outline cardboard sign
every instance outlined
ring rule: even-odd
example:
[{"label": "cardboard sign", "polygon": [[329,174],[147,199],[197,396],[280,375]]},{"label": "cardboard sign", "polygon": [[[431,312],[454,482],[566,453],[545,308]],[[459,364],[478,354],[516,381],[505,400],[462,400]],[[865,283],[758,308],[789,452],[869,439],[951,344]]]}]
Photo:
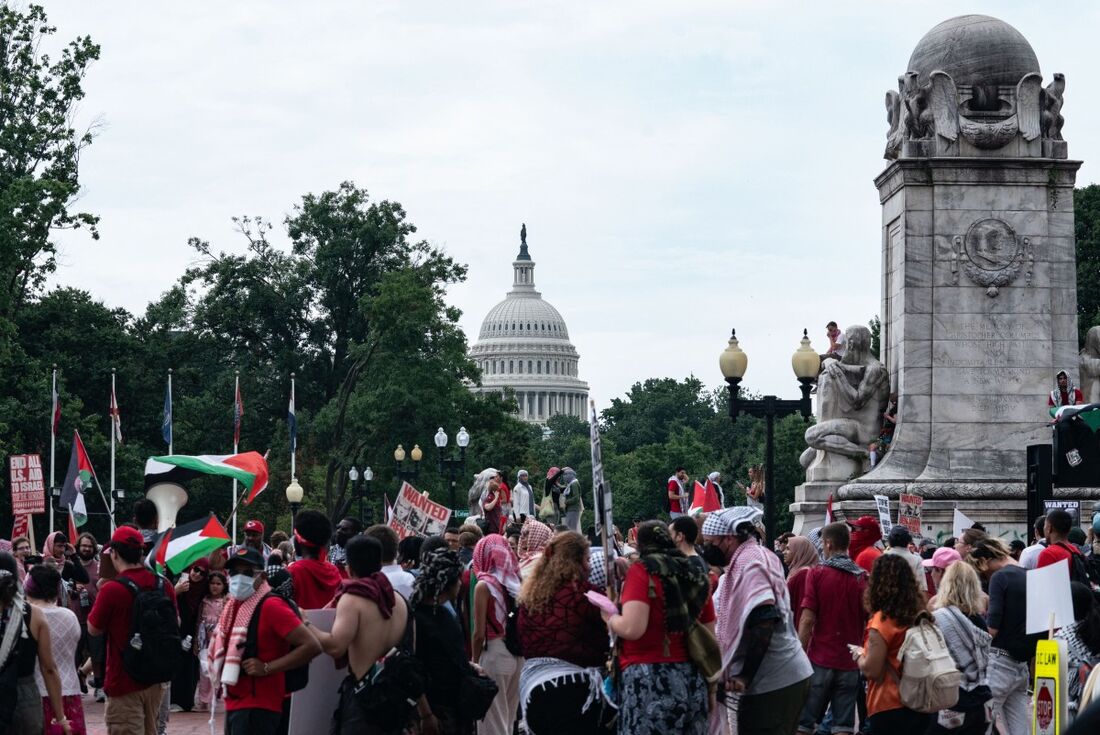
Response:
[{"label": "cardboard sign", "polygon": [[1071,514],[1073,526],[1081,526],[1081,509],[1079,500],[1044,500],[1044,514],[1048,514],[1053,510],[1063,510]]},{"label": "cardboard sign", "polygon": [[1026,634],[1047,632],[1051,625],[1051,615],[1053,614],[1053,625],[1055,629],[1074,623],[1073,607],[1071,595],[1069,561],[1068,560],[1027,571],[1026,582]]},{"label": "cardboard sign", "polygon": [[890,502],[888,497],[883,495],[874,495],[875,500],[881,527],[881,531],[883,538],[887,537],[892,527],[890,508]]},{"label": "cardboard sign", "polygon": [[962,536],[964,531],[972,527],[974,522],[964,514],[956,508],[953,510],[953,537],[958,538]]},{"label": "cardboard sign", "polygon": [[898,518],[898,524],[908,529],[915,536],[920,536],[923,498],[917,495],[905,494],[899,495]]},{"label": "cardboard sign", "polygon": [[393,509],[393,515],[389,523],[400,539],[410,536],[421,536],[442,535],[447,526],[452,510],[443,505],[430,501],[426,493],[419,493],[409,482],[404,482]]},{"label": "cardboard sign", "polygon": [[1067,652],[1065,640],[1039,640],[1036,648],[1034,694],[1032,713],[1032,734],[1037,735],[1060,735],[1063,724],[1067,724],[1068,704],[1068,694],[1065,688],[1067,680]]},{"label": "cardboard sign", "polygon": [[17,514],[31,514],[42,513],[46,511],[45,487],[42,470],[41,458],[39,454],[10,455],[10,485],[12,497],[12,513]]},{"label": "cardboard sign", "polygon": [[[339,702],[339,689],[342,681],[348,672],[347,668],[337,668],[334,659],[327,655],[321,654],[313,659],[309,665],[309,680],[306,687],[292,694],[288,730],[289,735],[312,735],[321,730],[326,729]],[[330,632],[337,612],[333,609],[302,610],[303,617],[319,630]],[[324,723],[323,728],[318,723]]]}]

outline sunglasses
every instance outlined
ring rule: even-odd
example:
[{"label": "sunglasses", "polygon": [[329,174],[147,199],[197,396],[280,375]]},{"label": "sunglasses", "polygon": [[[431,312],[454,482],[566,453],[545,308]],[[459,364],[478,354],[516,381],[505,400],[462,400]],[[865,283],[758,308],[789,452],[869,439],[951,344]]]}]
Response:
[{"label": "sunglasses", "polygon": [[202,577],[206,577],[208,573],[205,569],[199,568],[192,568],[190,571],[191,574],[196,574]]}]

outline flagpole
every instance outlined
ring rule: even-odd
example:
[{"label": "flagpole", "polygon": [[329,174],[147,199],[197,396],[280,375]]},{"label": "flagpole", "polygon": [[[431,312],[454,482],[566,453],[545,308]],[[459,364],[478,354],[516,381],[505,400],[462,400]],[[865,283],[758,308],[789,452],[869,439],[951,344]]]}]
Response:
[{"label": "flagpole", "polygon": [[116,368],[111,369],[111,403],[109,411],[110,417],[110,506],[110,527],[112,536],[115,530],[116,492],[116,398],[115,388],[116,384]]},{"label": "flagpole", "polygon": [[[234,413],[234,434],[233,453],[235,456],[238,452],[238,438],[240,416],[239,418],[238,414],[239,380],[239,369],[235,374]],[[234,477],[233,484],[233,496],[234,500],[232,532],[233,538],[233,544],[237,545],[237,516],[236,512],[237,504],[237,481]]]},{"label": "flagpole", "polygon": [[55,484],[55,457],[57,424],[56,420],[58,403],[57,384],[57,366],[53,363],[52,370],[52,409],[50,418],[51,426],[50,457],[50,483],[47,498],[49,505],[49,531],[52,532],[54,528],[54,514],[53,491]]},{"label": "flagpole", "polygon": [[169,455],[174,454],[173,447],[174,433],[172,429],[172,421],[173,417],[171,411],[172,381],[172,376],[173,370],[169,367],[168,374],[168,383],[169,409],[170,410],[169,417],[169,440],[168,445]]},{"label": "flagpole", "polygon": [[[296,431],[291,437],[290,472],[292,481],[296,479]],[[291,378],[291,389],[290,404],[296,421],[295,390],[295,373],[292,372],[290,376]]]}]

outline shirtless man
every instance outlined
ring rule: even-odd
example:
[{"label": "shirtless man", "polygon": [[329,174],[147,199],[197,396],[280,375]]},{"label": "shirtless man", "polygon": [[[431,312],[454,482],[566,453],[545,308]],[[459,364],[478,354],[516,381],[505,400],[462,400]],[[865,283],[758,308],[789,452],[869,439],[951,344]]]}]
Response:
[{"label": "shirtless man", "polygon": [[409,612],[405,600],[394,592],[386,576],[381,573],[383,547],[376,538],[359,535],[349,540],[345,546],[348,580],[342,583],[335,598],[336,615],[331,632],[315,631],[324,652],[337,659],[348,656],[348,675],[340,687],[340,698],[332,732],[373,734],[381,732],[374,724],[366,721],[354,697],[354,690],[359,682],[372,674],[378,661],[404,637]]}]

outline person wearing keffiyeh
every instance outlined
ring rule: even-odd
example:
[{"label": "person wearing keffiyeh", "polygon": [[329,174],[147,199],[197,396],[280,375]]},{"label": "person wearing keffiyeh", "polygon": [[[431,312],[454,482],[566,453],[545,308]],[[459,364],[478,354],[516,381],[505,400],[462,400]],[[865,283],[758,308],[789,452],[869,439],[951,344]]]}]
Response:
[{"label": "person wearing keffiyeh", "polygon": [[509,607],[520,590],[519,561],[504,537],[498,534],[489,534],[478,541],[473,553],[472,570],[476,583],[474,590],[474,629],[472,639],[471,656],[497,684],[499,691],[479,728],[479,735],[511,735],[514,717],[519,703],[518,688],[522,659],[508,651],[504,639]]},{"label": "person wearing keffiyeh", "polygon": [[527,575],[541,556],[543,551],[555,532],[547,525],[529,517],[521,528],[517,551],[519,558],[519,571],[522,579]]},{"label": "person wearing keffiyeh", "polygon": [[740,732],[768,731],[769,726],[777,732],[794,732],[813,671],[795,632],[789,595],[779,558],[760,542],[761,510],[750,507],[733,507],[708,515],[703,527],[705,543],[718,549],[727,562],[716,593],[718,613],[717,635],[722,653],[722,664],[727,690],[742,693],[738,707],[737,726]]},{"label": "person wearing keffiyeh", "polygon": [[647,521],[639,526],[637,537],[640,559],[627,572],[621,595],[622,613],[613,615],[603,613],[610,632],[622,639],[619,732],[628,735],[656,735],[667,733],[702,735],[706,731],[708,690],[706,682],[688,655],[686,635],[693,622],[711,626],[715,618],[708,579],[700,567],[678,551],[667,527],[658,521]]}]

